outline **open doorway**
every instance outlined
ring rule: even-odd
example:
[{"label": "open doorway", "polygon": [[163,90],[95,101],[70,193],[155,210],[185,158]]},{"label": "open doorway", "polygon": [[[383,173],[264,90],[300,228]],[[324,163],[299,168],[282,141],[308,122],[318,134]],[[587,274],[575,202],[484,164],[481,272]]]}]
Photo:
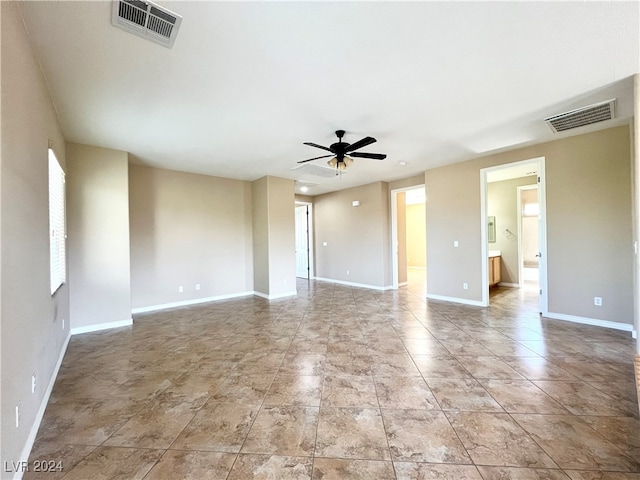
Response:
[{"label": "open doorway", "polygon": [[481,170],[483,259],[483,304],[487,306],[492,302],[490,293],[502,288],[520,288],[523,293],[520,298],[528,302],[534,302],[538,312],[545,314],[547,310],[546,265],[546,227],[544,158],[537,158]]},{"label": "open doorway", "polygon": [[308,203],[300,203],[296,202],[295,211],[295,246],[296,268],[296,277],[307,279],[313,278],[313,264],[312,205]]},{"label": "open doorway", "polygon": [[518,241],[519,253],[518,257],[519,275],[520,280],[519,285],[521,287],[532,284],[539,284],[539,260],[540,256],[539,241],[539,229],[540,217],[538,196],[539,196],[538,188],[537,184],[525,186],[518,186],[517,191],[518,235]]},{"label": "open doorway", "polygon": [[426,291],[426,224],[425,201],[425,185],[420,185],[391,191],[392,261],[392,286],[396,289],[407,285]]}]

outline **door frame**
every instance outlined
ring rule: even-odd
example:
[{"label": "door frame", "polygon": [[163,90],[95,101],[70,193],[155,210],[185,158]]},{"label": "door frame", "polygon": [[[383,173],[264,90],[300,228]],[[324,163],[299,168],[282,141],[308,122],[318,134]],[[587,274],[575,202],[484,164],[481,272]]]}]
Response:
[{"label": "door frame", "polygon": [[489,306],[488,255],[487,203],[487,181],[488,173],[528,164],[536,164],[538,175],[538,200],[540,207],[539,250],[541,254],[539,265],[540,286],[539,311],[544,316],[548,315],[548,290],[547,267],[547,231],[546,208],[546,182],[545,157],[537,157],[526,160],[509,163],[481,169],[480,173],[481,207],[480,212],[481,238],[482,306]]},{"label": "door frame", "polygon": [[[391,210],[391,240],[390,244],[391,248],[391,258],[392,280],[392,289],[398,289],[399,287],[398,271],[399,267],[398,260],[398,228],[397,205],[397,197],[398,193],[420,189],[425,190],[425,183],[411,186],[390,190]],[[426,249],[426,241],[425,243],[425,251]]]},{"label": "door frame", "polygon": [[[313,204],[310,202],[295,201],[294,212],[297,207],[308,206],[307,225],[307,250],[309,271],[308,272],[309,277],[307,278],[310,280],[315,278],[314,262],[314,247],[313,220]],[[295,276],[298,278],[303,278],[299,277]]]}]

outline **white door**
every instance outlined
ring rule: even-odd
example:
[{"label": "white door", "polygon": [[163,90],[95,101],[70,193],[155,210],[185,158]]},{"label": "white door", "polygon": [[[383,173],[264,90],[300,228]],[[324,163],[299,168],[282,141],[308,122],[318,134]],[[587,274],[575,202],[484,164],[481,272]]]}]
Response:
[{"label": "white door", "polygon": [[306,205],[295,207],[295,244],[296,266],[296,277],[309,278],[309,234],[308,211],[308,206]]}]

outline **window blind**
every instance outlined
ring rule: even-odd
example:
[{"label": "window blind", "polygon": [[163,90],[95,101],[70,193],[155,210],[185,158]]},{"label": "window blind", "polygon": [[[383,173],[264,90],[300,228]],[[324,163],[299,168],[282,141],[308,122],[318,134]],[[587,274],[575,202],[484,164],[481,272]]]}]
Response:
[{"label": "window blind", "polygon": [[49,167],[49,224],[50,246],[50,272],[51,294],[53,295],[57,290],[66,280],[66,238],[65,225],[66,221],[65,216],[65,175],[52,149],[49,149],[48,153]]}]

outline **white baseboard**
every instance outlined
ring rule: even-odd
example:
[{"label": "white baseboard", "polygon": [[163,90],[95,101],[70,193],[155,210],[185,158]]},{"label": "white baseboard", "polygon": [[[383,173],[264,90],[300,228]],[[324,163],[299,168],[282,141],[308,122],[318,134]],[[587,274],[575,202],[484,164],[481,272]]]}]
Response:
[{"label": "white baseboard", "polygon": [[366,284],[344,281],[326,278],[320,277],[312,277],[316,280],[324,282],[332,283],[349,286],[370,289],[381,291],[389,290],[394,288],[390,286],[383,287]]},{"label": "white baseboard", "polygon": [[[32,449],[46,409],[60,368],[65,355],[72,334],[70,331],[65,340],[46,390],[44,394],[34,422],[31,428],[20,457],[20,465],[27,465],[28,459]],[[21,480],[24,472],[18,470],[14,475],[14,480]]]},{"label": "white baseboard", "polygon": [[268,300],[272,300],[287,297],[293,296],[297,295],[297,290],[286,292],[279,294],[273,295],[265,294],[261,292],[254,291],[253,294],[257,296]]},{"label": "white baseboard", "polygon": [[428,299],[438,300],[450,302],[463,304],[467,305],[484,307],[485,306],[481,301],[477,301],[468,299],[438,295],[431,294],[427,294],[426,297]]},{"label": "white baseboard", "polygon": [[578,316],[549,312],[543,317],[554,319],[567,321],[575,323],[597,326],[607,328],[632,332],[633,336],[633,325],[623,323]]},{"label": "white baseboard", "polygon": [[132,314],[149,312],[173,308],[178,307],[187,306],[210,302],[254,295],[257,292],[250,291],[244,292],[202,298],[162,304],[136,308],[132,309]]},{"label": "white baseboard", "polygon": [[498,285],[499,286],[503,287],[516,288],[520,288],[520,284],[515,283],[503,282],[499,282]]},{"label": "white baseboard", "polygon": [[408,285],[408,282],[399,282],[398,285],[398,287],[403,287]]},{"label": "white baseboard", "polygon": [[71,335],[74,335],[99,331],[109,329],[122,327],[129,326],[133,324],[132,318],[130,318],[125,320],[119,321],[96,324],[78,327],[71,328]]}]

